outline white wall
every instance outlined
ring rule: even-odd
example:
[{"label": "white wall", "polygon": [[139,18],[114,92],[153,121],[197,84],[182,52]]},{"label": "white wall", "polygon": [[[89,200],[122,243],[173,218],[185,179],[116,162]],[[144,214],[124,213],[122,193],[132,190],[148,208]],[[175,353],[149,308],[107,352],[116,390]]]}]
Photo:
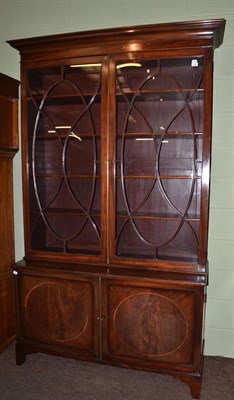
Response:
[{"label": "white wall", "polygon": [[[11,48],[5,41],[12,39],[99,28],[187,20],[218,18],[226,18],[227,22],[224,43],[215,53],[214,90],[213,143],[212,160],[210,228],[209,241],[210,283],[208,290],[208,298],[206,320],[206,342],[205,353],[215,355],[234,357],[234,153],[234,4],[233,0],[0,0],[0,71],[11,76],[19,79],[19,57],[17,51]],[[16,260],[21,259],[24,254],[23,241],[23,228],[20,153],[15,157],[14,166],[15,228]]]}]

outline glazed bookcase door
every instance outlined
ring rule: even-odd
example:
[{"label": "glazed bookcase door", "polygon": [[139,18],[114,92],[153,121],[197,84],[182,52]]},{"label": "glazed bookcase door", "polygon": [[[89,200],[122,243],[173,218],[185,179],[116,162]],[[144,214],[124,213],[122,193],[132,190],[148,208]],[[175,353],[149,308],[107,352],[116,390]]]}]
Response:
[{"label": "glazed bookcase door", "polygon": [[116,94],[114,107],[116,115],[115,128],[115,141],[113,150],[115,191],[115,196],[112,200],[113,213],[115,217],[113,233],[112,261],[127,262],[131,260],[146,262],[163,260],[198,263],[200,228],[203,143],[204,129],[204,55],[190,56],[181,55],[174,58],[164,57],[149,57],[133,60],[117,60],[115,66],[115,88]]},{"label": "glazed bookcase door", "polygon": [[102,198],[105,189],[101,181],[103,177],[103,170],[101,160],[101,147],[105,148],[105,143],[103,111],[103,99],[104,87],[102,77],[102,59],[86,59],[60,65],[38,66],[27,70],[26,84],[27,90],[27,111],[28,181],[28,197],[29,211],[27,216],[28,220],[28,251],[31,255],[40,253],[45,257],[62,257],[71,258],[77,255],[81,258],[98,259],[104,257],[105,239],[103,232],[102,213]]}]

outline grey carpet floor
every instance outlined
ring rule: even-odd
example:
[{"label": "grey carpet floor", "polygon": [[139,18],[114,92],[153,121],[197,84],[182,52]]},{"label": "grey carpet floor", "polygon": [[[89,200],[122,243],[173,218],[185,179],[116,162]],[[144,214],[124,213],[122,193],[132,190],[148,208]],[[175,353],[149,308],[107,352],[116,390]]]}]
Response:
[{"label": "grey carpet floor", "polygon": [[[185,384],[169,376],[125,369],[67,359],[38,353],[27,356],[25,364],[21,367],[15,366],[14,346],[12,345],[0,355],[0,400],[103,400],[192,400],[189,387]],[[215,357],[205,357],[204,370],[201,400],[234,400],[234,359]]]}]

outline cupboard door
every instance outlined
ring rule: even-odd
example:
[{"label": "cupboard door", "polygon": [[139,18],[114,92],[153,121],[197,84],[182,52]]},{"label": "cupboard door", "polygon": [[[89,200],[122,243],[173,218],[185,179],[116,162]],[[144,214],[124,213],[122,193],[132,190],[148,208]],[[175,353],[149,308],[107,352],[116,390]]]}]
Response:
[{"label": "cupboard door", "polygon": [[98,343],[99,343],[97,314],[98,288],[97,280],[82,278],[75,280],[49,278],[37,276],[19,275],[18,279],[20,304],[21,322],[21,331],[22,339],[32,342],[42,342],[43,346],[52,347],[57,345],[63,349],[69,348],[72,351],[83,353],[92,356],[99,354]]},{"label": "cupboard door", "polygon": [[104,357],[115,360],[118,362],[157,368],[162,363],[165,368],[176,369],[178,365],[188,369],[193,368],[195,363],[200,365],[195,353],[198,345],[201,340],[201,334],[198,330],[203,304],[201,295],[195,290],[187,290],[183,288],[177,288],[165,289],[158,287],[154,284],[145,285],[134,282],[127,283],[122,281],[108,281],[106,290],[107,292],[106,315],[106,333],[107,337]]},{"label": "cupboard door", "polygon": [[94,63],[92,58],[85,61],[69,63],[65,65],[39,66],[35,68],[28,69],[26,73],[27,122],[27,136],[28,168],[25,172],[28,176],[28,192],[27,196],[29,204],[27,240],[27,252],[36,254],[41,253],[43,257],[71,258],[79,255],[80,259],[97,259],[104,258],[105,248],[105,237],[101,209],[102,197],[104,193],[105,172],[101,160],[101,147],[105,148],[105,134],[100,135],[105,129],[105,123],[102,98],[106,89],[103,81],[102,64],[103,59],[99,59]]},{"label": "cupboard door", "polygon": [[113,262],[131,262],[131,260],[158,260],[169,260],[187,262],[198,262],[199,248],[201,195],[203,139],[204,127],[204,56],[184,56],[173,58],[149,58],[132,60],[128,63],[118,59],[116,63],[115,83],[116,97],[115,104],[112,104],[116,114],[115,135],[116,137],[112,155],[115,161],[113,178],[115,182],[115,194],[112,198],[112,209],[115,219],[113,230],[113,243],[111,253]]}]

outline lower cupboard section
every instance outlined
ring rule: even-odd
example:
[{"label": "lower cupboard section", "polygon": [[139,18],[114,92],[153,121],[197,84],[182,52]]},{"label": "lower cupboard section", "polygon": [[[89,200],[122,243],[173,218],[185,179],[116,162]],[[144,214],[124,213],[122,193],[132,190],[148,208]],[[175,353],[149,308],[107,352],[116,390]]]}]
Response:
[{"label": "lower cupboard section", "polygon": [[193,290],[159,288],[153,284],[145,286],[139,283],[113,282],[108,282],[106,289],[106,318],[107,322],[106,327],[107,331],[106,336],[107,340],[104,343],[104,353],[114,358],[134,360],[137,364],[157,362],[169,363],[174,367],[178,364],[192,366],[194,362],[194,350],[196,343],[196,316],[198,303],[197,292]]},{"label": "lower cupboard section", "polygon": [[18,324],[16,360],[19,365],[23,363],[27,354],[39,351],[81,359],[158,372],[168,373],[190,384],[194,398],[199,398],[202,357],[202,323],[204,292],[203,287],[185,283],[181,284],[151,279],[109,276],[91,276],[77,273],[72,275],[60,273],[55,273],[54,277],[47,272],[43,275],[35,272],[31,274],[19,272],[16,277]]},{"label": "lower cupboard section", "polygon": [[19,303],[20,303],[19,314],[19,329],[21,338],[31,341],[31,343],[39,343],[41,348],[45,345],[47,349],[60,349],[67,348],[82,354],[99,357],[99,348],[98,329],[95,327],[98,303],[98,281],[95,279],[80,277],[76,280],[63,279],[48,277],[32,276],[23,274],[18,277]]}]

